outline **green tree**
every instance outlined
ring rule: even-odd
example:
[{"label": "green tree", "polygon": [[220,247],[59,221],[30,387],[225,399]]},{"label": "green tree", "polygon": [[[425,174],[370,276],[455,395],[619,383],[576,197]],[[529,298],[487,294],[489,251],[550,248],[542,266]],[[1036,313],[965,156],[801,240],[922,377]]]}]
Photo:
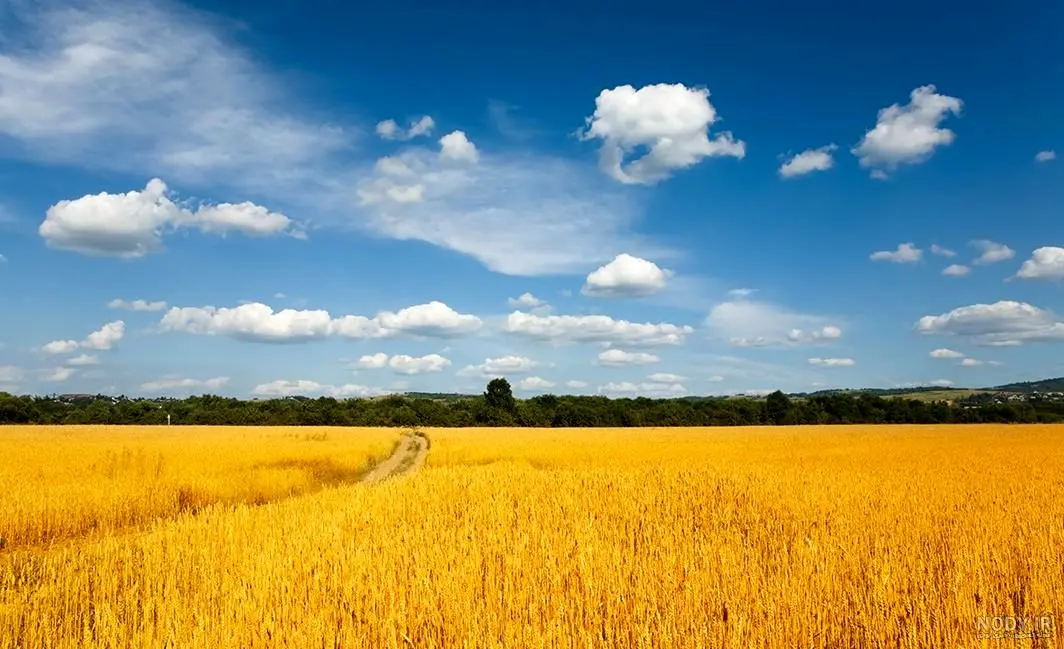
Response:
[{"label": "green tree", "polygon": [[792,406],[790,398],[778,390],[766,396],[765,405],[765,411],[766,419],[771,423],[777,425],[781,425],[785,423]]},{"label": "green tree", "polygon": [[512,393],[512,389],[508,380],[504,378],[495,378],[488,383],[484,396],[486,405],[491,409],[499,409],[514,415],[516,408],[516,403]]}]

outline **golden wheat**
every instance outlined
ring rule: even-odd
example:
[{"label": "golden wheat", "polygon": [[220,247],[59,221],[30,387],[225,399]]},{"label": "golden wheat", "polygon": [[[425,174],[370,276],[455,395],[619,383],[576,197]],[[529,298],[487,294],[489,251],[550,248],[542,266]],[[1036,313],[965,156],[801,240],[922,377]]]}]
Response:
[{"label": "golden wheat", "polygon": [[[856,427],[572,430],[473,429],[427,431],[433,443],[426,468],[417,474],[377,486],[342,486],[263,505],[211,506],[156,525],[146,532],[0,553],[0,647],[769,647],[995,647],[1002,642],[976,637],[978,615],[1055,616],[1056,635],[1007,643],[1011,647],[1064,647],[1064,426]],[[6,481],[16,463],[2,456],[0,472]],[[226,436],[257,435],[254,429],[231,429]]]},{"label": "golden wheat", "polygon": [[317,490],[324,484],[355,480],[371,460],[387,455],[396,437],[389,429],[296,428],[57,426],[23,427],[0,427],[0,537],[9,548],[50,542],[135,526],[218,503],[260,503]]}]

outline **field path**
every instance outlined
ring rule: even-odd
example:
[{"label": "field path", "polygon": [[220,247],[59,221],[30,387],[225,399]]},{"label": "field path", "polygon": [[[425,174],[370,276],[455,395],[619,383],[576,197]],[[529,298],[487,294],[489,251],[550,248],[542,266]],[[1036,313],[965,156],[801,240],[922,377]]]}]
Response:
[{"label": "field path", "polygon": [[405,475],[416,471],[423,465],[428,452],[429,444],[428,440],[423,434],[404,434],[400,441],[398,446],[391,456],[375,466],[359,482],[367,484],[375,484],[390,478]]}]

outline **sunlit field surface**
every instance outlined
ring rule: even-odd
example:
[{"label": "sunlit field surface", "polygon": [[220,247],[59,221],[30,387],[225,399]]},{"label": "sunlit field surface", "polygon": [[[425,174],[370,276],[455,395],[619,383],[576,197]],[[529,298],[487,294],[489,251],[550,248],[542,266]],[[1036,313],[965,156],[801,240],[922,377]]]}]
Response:
[{"label": "sunlit field surface", "polygon": [[[428,429],[433,446],[421,472],[377,485],[334,486],[260,505],[239,498],[160,520],[142,531],[0,550],[0,647],[885,647],[1064,647],[1064,426],[856,426],[707,429]],[[113,477],[87,469],[93,460],[58,462],[83,475],[81,490],[55,491],[49,480],[72,483],[63,471],[32,468],[77,455],[91,430],[0,429],[0,484],[16,489],[19,504],[49,499],[53,518],[74,517]],[[205,475],[218,475],[227,461],[244,467],[297,456],[300,448],[343,449],[340,434],[367,442],[362,452],[389,450],[400,432],[329,431],[329,440],[315,444],[299,437],[312,429],[197,429],[195,439],[214,431],[233,442],[200,464]],[[1052,638],[980,639],[978,617],[1055,615]],[[111,452],[149,447],[152,430],[108,430]],[[4,493],[0,525],[8,527],[8,493]]]},{"label": "sunlit field surface", "polygon": [[387,429],[210,427],[0,426],[0,535],[8,548],[45,544],[92,534],[107,533],[198,510],[212,504],[261,503],[318,490],[324,485],[357,480],[370,460],[388,455],[396,439],[396,431]]}]

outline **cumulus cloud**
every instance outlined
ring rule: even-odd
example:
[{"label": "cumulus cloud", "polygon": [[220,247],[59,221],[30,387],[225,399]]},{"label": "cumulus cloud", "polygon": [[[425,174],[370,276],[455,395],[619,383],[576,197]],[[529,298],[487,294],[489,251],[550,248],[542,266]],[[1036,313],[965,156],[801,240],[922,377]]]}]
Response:
[{"label": "cumulus cloud", "polygon": [[584,295],[599,297],[645,297],[661,291],[665,288],[669,278],[673,275],[672,271],[662,269],[650,261],[624,253],[616,256],[612,261],[589,274],[582,289]]},{"label": "cumulus cloud", "polygon": [[739,299],[716,304],[711,310],[705,321],[705,325],[714,336],[725,340],[735,347],[767,347],[805,345],[837,339],[843,335],[839,326],[828,323],[825,317],[799,313],[767,302]]},{"label": "cumulus cloud", "polygon": [[135,311],[151,312],[165,310],[167,306],[166,301],[156,301],[150,302],[140,299],[129,301],[117,298],[108,302],[107,306],[112,309],[119,309]]},{"label": "cumulus cloud", "polygon": [[114,345],[123,339],[125,331],[124,321],[118,320],[105,324],[98,330],[91,333],[82,341],[68,340],[62,340],[52,341],[46,344],[41,348],[43,352],[53,355],[66,354],[81,349],[104,351],[112,349]]},{"label": "cumulus cloud", "polygon": [[896,263],[914,263],[919,261],[922,257],[923,251],[915,246],[912,242],[908,242],[899,244],[895,251],[878,251],[871,254],[869,258],[873,261],[888,261]]},{"label": "cumulus cloud", "polygon": [[508,305],[515,308],[533,308],[545,305],[544,301],[536,297],[532,294],[526,291],[517,298],[508,298]]},{"label": "cumulus cloud", "polygon": [[487,378],[526,373],[540,366],[538,362],[526,357],[513,355],[494,358],[486,358],[483,363],[476,365],[469,365],[458,372],[458,376],[469,377],[482,377]]},{"label": "cumulus cloud", "polygon": [[[676,171],[691,167],[707,157],[726,156],[744,158],[745,143],[734,139],[730,132],[719,133],[710,139],[709,129],[719,119],[716,110],[710,103],[708,88],[688,88],[678,83],[650,85],[637,89],[630,85],[603,90],[596,99],[596,110],[586,121],[588,127],[579,134],[583,140],[602,140],[599,159],[601,169],[617,181],[628,184],[653,184],[668,178]],[[625,161],[625,157],[638,148],[647,152],[635,160]]]},{"label": "cumulus cloud", "polygon": [[1035,279],[1058,280],[1064,279],[1064,247],[1045,246],[1034,250],[1031,257],[1022,264],[1015,277],[1021,279]]},{"label": "cumulus cloud", "polygon": [[1034,159],[1038,162],[1048,162],[1053,160],[1057,157],[1055,151],[1051,150],[1045,150],[1037,153]]},{"label": "cumulus cloud", "polygon": [[964,277],[969,275],[971,270],[968,266],[960,264],[952,264],[943,269],[941,274],[945,276],[956,277]]},{"label": "cumulus cloud", "polygon": [[517,389],[529,391],[536,390],[543,390],[553,388],[555,383],[537,376],[531,376],[519,380],[516,384]]},{"label": "cumulus cloud", "polygon": [[222,234],[237,232],[252,236],[266,236],[284,233],[301,236],[293,221],[284,215],[247,202],[240,204],[203,205],[193,210],[176,204],[167,196],[168,188],[162,180],[155,178],[150,181],[144,190],[117,194],[102,193],[59,202],[49,208],[37,231],[49,247],[91,255],[138,258],[163,248],[162,241],[165,234],[183,228],[196,228],[205,233]]},{"label": "cumulus cloud", "polygon": [[944,247],[937,244],[932,244],[930,249],[933,254],[950,258],[956,256],[956,252],[950,249]]},{"label": "cumulus cloud", "polygon": [[1064,319],[1049,310],[1039,308],[1027,303],[1015,301],[999,301],[992,304],[976,304],[960,307],[939,315],[926,315],[916,323],[916,330],[926,335],[949,335],[969,338],[976,344],[995,346],[1014,346],[1028,343],[1064,341]]},{"label": "cumulus cloud", "polygon": [[588,387],[588,383],[584,381],[578,380],[570,380],[566,382],[566,386],[572,389],[583,389]]},{"label": "cumulus cloud", "polygon": [[378,369],[386,367],[388,364],[389,358],[388,354],[382,353],[378,353],[371,355],[365,355],[359,358],[357,362],[357,367],[365,369]]},{"label": "cumulus cloud", "polygon": [[438,354],[431,354],[419,357],[415,357],[407,355],[394,355],[388,362],[389,367],[397,374],[410,375],[417,375],[429,373],[440,372],[451,364],[450,360]]},{"label": "cumulus cloud", "polygon": [[479,153],[475,145],[471,142],[463,131],[458,130],[448,134],[439,139],[440,149],[440,157],[446,160],[475,164],[479,161]]},{"label": "cumulus cloud", "polygon": [[214,390],[219,389],[229,384],[229,377],[217,377],[206,379],[198,379],[174,377],[166,377],[158,380],[146,382],[140,385],[140,389],[147,392],[155,392],[171,390],[208,389]]},{"label": "cumulus cloud", "polygon": [[361,398],[381,396],[393,393],[389,390],[356,384],[330,385],[309,380],[301,379],[299,380],[277,380],[267,383],[256,385],[251,392],[254,396],[277,398],[276,397],[316,395],[328,396],[336,398]]},{"label": "cumulus cloud", "polygon": [[430,135],[435,126],[435,122],[431,116],[426,115],[419,118],[411,120],[408,128],[403,130],[394,119],[387,119],[380,122],[376,125],[376,131],[377,135],[386,140],[409,140],[417,137]]},{"label": "cumulus cloud", "polygon": [[614,348],[605,350],[598,354],[597,363],[602,366],[617,367],[652,364],[660,361],[660,357],[652,354],[641,352],[629,352]]},{"label": "cumulus cloud", "polygon": [[415,336],[447,338],[471,333],[482,327],[482,321],[477,316],[458,313],[442,302],[434,301],[425,304],[404,308],[397,312],[383,311],[372,318],[358,315],[331,316],[328,311],[284,309],[276,312],[267,305],[255,302],[232,307],[171,307],[158,324],[163,331],[174,331],[200,335],[222,335],[244,340],[263,342],[297,342],[335,337],[350,339],[377,339],[402,334]]},{"label": "cumulus cloud", "polygon": [[987,265],[1011,259],[1015,256],[1015,251],[1003,244],[984,239],[971,241],[972,246],[982,253],[972,263],[975,265]]},{"label": "cumulus cloud", "polygon": [[958,115],[962,108],[962,101],[957,98],[937,93],[934,85],[927,85],[914,89],[910,94],[910,102],[903,106],[896,103],[879,111],[876,125],[864,135],[863,139],[851,152],[858,157],[861,167],[871,169],[875,176],[881,178],[901,165],[921,163],[928,159],[937,147],[950,145],[956,137],[952,130],[939,126],[950,115]]},{"label": "cumulus cloud", "polygon": [[605,395],[616,396],[642,396],[654,398],[668,398],[684,396],[687,392],[686,388],[680,383],[661,383],[652,381],[639,383],[629,382],[609,382],[599,387],[598,392]]},{"label": "cumulus cloud", "polygon": [[542,341],[549,341],[557,343],[603,343],[645,346],[676,345],[682,344],[693,331],[693,327],[662,323],[635,323],[624,320],[617,320],[605,315],[574,316],[570,315],[538,315],[517,311],[508,316],[503,329],[508,333]]},{"label": "cumulus cloud", "polygon": [[851,367],[855,365],[855,361],[851,358],[825,358],[813,357],[806,360],[811,365],[826,367]]},{"label": "cumulus cloud", "polygon": [[964,354],[960,352],[946,348],[938,348],[930,352],[929,356],[934,359],[953,359],[964,358]]},{"label": "cumulus cloud", "polygon": [[834,143],[819,148],[806,150],[791,157],[781,165],[778,172],[781,177],[785,179],[808,174],[813,172],[830,170],[834,165],[832,154],[838,147]]}]

